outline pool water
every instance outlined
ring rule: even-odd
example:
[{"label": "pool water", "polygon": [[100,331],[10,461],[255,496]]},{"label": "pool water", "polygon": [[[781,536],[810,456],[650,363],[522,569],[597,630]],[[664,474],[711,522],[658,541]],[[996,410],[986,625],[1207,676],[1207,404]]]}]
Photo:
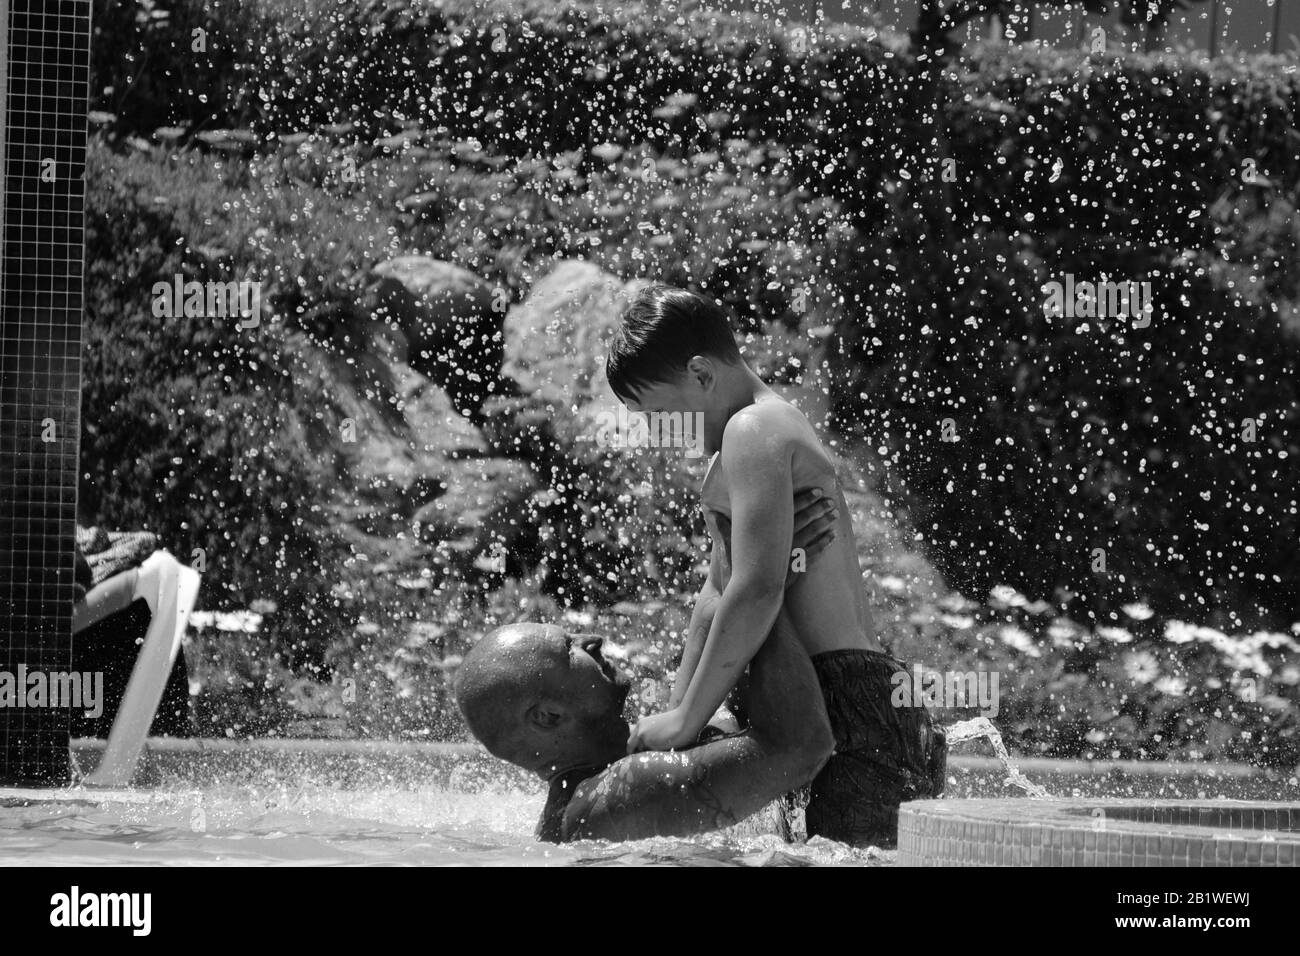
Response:
[{"label": "pool water", "polygon": [[72,789],[51,796],[37,792],[0,791],[0,861],[9,865],[483,865],[542,866],[669,864],[755,866],[792,865],[879,865],[893,863],[893,851],[856,850],[822,839],[795,846],[755,827],[690,839],[659,839],[621,843],[580,842],[559,847],[535,842],[531,833],[542,804],[539,793],[522,791],[464,792],[431,787],[411,790],[268,789],[228,787],[101,793]]},{"label": "pool water", "polygon": [[[658,839],[614,844],[592,841],[557,846],[535,842],[532,833],[546,796],[542,782],[467,745],[405,744],[372,741],[151,740],[137,773],[140,790],[0,791],[0,865],[492,865],[537,866],[669,864],[686,866],[893,865],[897,852],[854,848],[817,838],[803,843],[784,843],[771,809],[719,833],[687,839]],[[1057,797],[1300,800],[1300,783],[1294,776],[1231,766],[1139,764],[1110,766],[1103,773],[1078,761],[1023,761],[1023,782]],[[1025,797],[1000,756],[951,755],[945,799]],[[75,741],[73,755],[76,773],[96,764],[103,742]]]}]

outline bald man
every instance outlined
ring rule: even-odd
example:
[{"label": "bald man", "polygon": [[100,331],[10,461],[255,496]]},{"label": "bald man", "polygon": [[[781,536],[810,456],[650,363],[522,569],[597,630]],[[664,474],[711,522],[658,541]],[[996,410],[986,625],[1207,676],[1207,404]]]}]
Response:
[{"label": "bald man", "polygon": [[[834,742],[817,676],[784,611],[749,665],[748,679],[739,688],[738,711],[748,720],[746,729],[730,732],[714,721],[690,749],[627,754],[630,727],[622,713],[630,679],[602,656],[600,636],[569,633],[555,625],[524,623],[506,626],[487,635],[467,653],[457,676],[456,697],[469,728],[492,754],[547,779],[551,789],[535,835],[549,843],[583,839],[631,840],[657,836],[685,836],[727,827],[758,811],[773,800],[812,781],[832,753]],[[812,559],[834,536],[831,508],[801,499],[794,542]]]},{"label": "bald man", "polygon": [[467,655],[458,675],[457,699],[473,734],[495,755],[549,780],[549,795],[535,834],[541,841],[562,842],[578,839],[632,840],[656,836],[684,836],[726,827],[757,811],[776,798],[811,781],[831,754],[834,743],[815,672],[784,614],[751,662],[748,689],[749,727],[738,733],[705,732],[712,740],[682,751],[626,754],[630,728],[622,714],[629,678],[601,656],[601,637],[571,634],[554,625],[524,623],[506,626],[484,637]]}]

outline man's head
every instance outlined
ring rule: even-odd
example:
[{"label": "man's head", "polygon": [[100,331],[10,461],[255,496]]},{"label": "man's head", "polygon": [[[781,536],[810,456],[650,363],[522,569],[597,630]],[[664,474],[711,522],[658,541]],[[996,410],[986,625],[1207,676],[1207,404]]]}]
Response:
[{"label": "man's head", "polygon": [[745,367],[725,312],[712,301],[695,293],[656,282],[645,287],[624,310],[607,359],[607,377],[613,391],[632,411],[709,413],[712,388],[721,372]]},{"label": "man's head", "polygon": [[629,728],[621,715],[630,680],[601,656],[602,639],[594,635],[573,635],[554,625],[523,623],[500,628],[483,637],[468,653],[460,667],[456,684],[456,699],[471,731],[493,755],[546,777],[574,767],[606,764],[625,752]]}]

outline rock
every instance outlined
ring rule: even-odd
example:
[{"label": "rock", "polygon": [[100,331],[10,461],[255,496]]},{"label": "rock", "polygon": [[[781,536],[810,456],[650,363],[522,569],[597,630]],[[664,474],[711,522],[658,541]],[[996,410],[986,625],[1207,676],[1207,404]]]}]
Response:
[{"label": "rock", "polygon": [[350,360],[327,350],[307,349],[307,364],[317,369],[331,407],[323,429],[316,429],[324,444],[304,454],[325,465],[320,476],[338,518],[368,536],[406,532],[418,509],[442,494],[453,462],[484,456],[489,446],[478,428],[456,410],[447,392],[401,362],[391,361],[368,346]]},{"label": "rock", "polygon": [[327,432],[327,449],[336,459],[343,492],[351,491],[378,500],[392,502],[425,471],[413,452],[404,419],[397,408],[397,398],[394,381],[385,364],[382,375],[370,374],[336,355],[318,351],[314,355],[336,418]]},{"label": "rock", "polygon": [[503,540],[514,537],[508,526],[513,522],[504,512],[519,513],[519,505],[534,489],[535,481],[531,468],[524,462],[503,458],[481,458],[451,462],[439,483],[441,492],[436,499],[420,508],[414,518],[421,526],[421,536],[428,540],[452,539],[472,535],[479,547],[486,547],[492,540]]},{"label": "rock", "polygon": [[430,454],[445,458],[481,457],[487,453],[488,445],[480,429],[458,411],[446,390],[428,381],[424,376],[404,365],[393,365],[401,398],[400,408],[410,431],[410,439],[413,452],[418,455]]},{"label": "rock", "polygon": [[540,397],[532,396],[509,397],[494,396],[484,403],[482,411],[482,431],[488,444],[491,454],[522,459],[544,465],[563,453],[564,449],[557,441],[554,429],[555,414]]},{"label": "rock", "polygon": [[428,256],[412,255],[393,259],[377,265],[371,274],[377,279],[375,305],[386,312],[406,342],[406,363],[448,392],[457,410],[476,414],[486,396],[496,391],[502,360],[502,313],[493,309],[496,296],[491,286],[469,270]]},{"label": "rock", "polygon": [[606,351],[620,312],[646,281],[625,282],[584,260],[565,260],[534,286],[524,300],[510,310],[505,319],[505,362],[502,371],[517,383],[522,393],[542,400],[552,413],[589,413],[594,409],[614,409],[616,400],[610,391],[604,372]]}]

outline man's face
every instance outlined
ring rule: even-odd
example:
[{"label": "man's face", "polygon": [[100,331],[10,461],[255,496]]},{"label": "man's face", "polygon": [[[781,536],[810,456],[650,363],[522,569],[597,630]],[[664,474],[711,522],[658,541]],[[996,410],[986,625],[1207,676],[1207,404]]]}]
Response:
[{"label": "man's face", "polygon": [[523,719],[529,733],[531,754],[541,759],[539,768],[544,774],[557,767],[607,762],[612,752],[621,753],[627,739],[628,726],[623,716],[623,709],[631,684],[630,678],[602,655],[603,638],[597,635],[571,634],[557,627],[546,628],[538,685],[539,701]]},{"label": "man's face", "polygon": [[568,703],[575,714],[598,718],[612,714],[621,719],[622,708],[631,684],[630,677],[602,656],[603,637],[591,634],[574,634],[555,628],[548,638],[551,648],[551,671],[545,676],[548,692],[557,699]]},{"label": "man's face", "polygon": [[[458,681],[457,696],[476,734],[490,746],[495,755],[546,776],[563,767],[607,763],[626,746],[628,727],[622,713],[631,682],[629,677],[602,656],[603,638],[597,635],[572,634],[553,624],[517,623],[497,629],[469,652]],[[483,686],[513,685],[518,691],[499,700],[477,696]]]}]

